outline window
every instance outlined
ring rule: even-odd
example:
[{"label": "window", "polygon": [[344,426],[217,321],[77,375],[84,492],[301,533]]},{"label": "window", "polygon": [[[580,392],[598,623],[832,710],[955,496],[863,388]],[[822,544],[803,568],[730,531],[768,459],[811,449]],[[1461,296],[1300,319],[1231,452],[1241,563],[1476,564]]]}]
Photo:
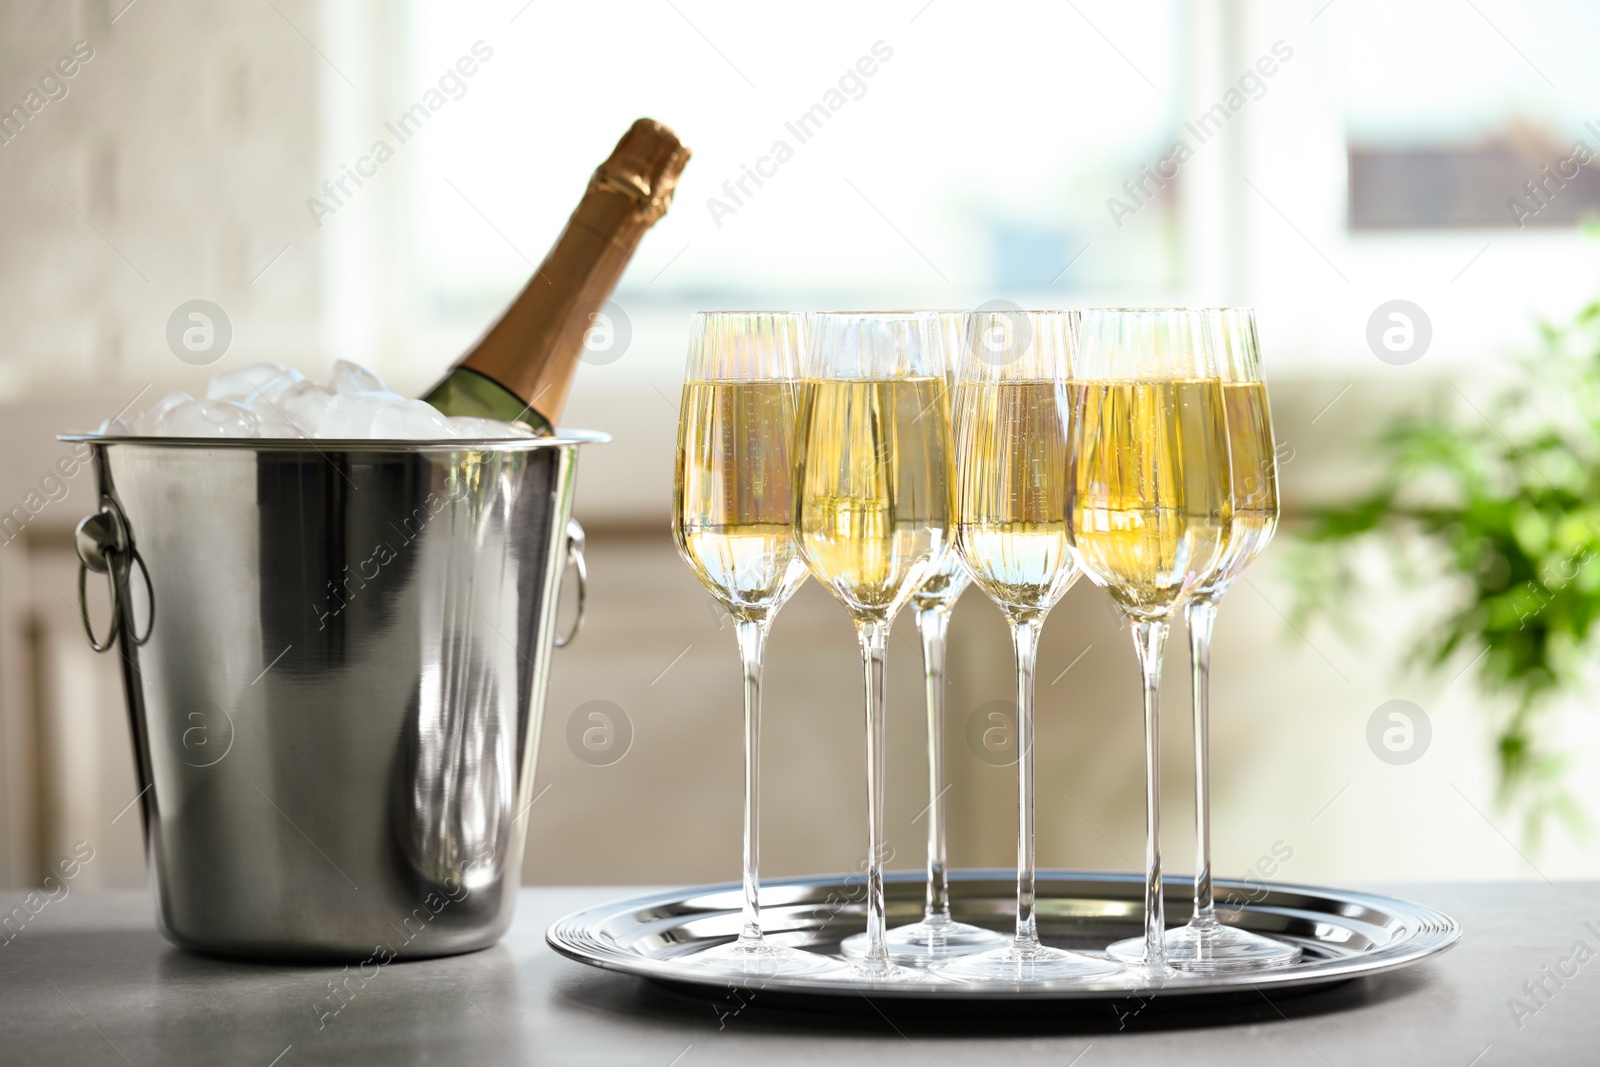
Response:
[{"label": "window", "polygon": [[1180,62],[1177,5],[998,3],[978,13],[955,4],[862,5],[839,3],[788,10],[727,0],[685,0],[674,4],[533,5],[484,4],[412,4],[395,114],[404,110],[482,40],[494,54],[430,120],[405,160],[403,225],[415,228],[406,254],[419,323],[466,335],[486,322],[530,273],[579,197],[589,174],[632,119],[645,113],[672,126],[695,152],[670,213],[647,238],[620,289],[627,307],[683,309],[716,305],[964,305],[998,296],[1038,299],[1108,283],[1168,287],[1178,278],[1167,199],[1151,211],[1159,222],[1074,263],[1106,223],[1106,199],[1169,146]]},{"label": "window", "polygon": [[[1600,177],[1584,164],[1600,147],[1600,107],[1586,113],[1582,103],[1596,101],[1600,83],[1592,64],[1592,43],[1600,32],[1600,10],[1579,0],[1549,0],[1532,4],[1484,3],[1459,9],[1355,0],[1341,3],[1333,21],[1342,40],[1344,112],[1349,141],[1350,229],[1568,227],[1600,208]],[[1585,148],[1574,154],[1574,140],[1583,140]]]}]

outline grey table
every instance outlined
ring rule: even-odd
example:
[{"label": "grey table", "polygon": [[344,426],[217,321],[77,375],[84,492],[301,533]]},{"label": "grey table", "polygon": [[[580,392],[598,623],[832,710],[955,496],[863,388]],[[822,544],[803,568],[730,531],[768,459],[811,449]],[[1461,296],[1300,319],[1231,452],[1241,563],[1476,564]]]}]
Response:
[{"label": "grey table", "polygon": [[1458,918],[1466,933],[1455,950],[1413,969],[1297,996],[1279,995],[1201,1011],[1159,1002],[1120,1025],[1105,1005],[986,1018],[967,1013],[919,1013],[887,1001],[847,1003],[826,1014],[763,1003],[762,996],[684,994],[570,962],[545,947],[543,930],[571,909],[633,891],[613,887],[524,889],[515,925],[503,943],[484,952],[427,962],[390,964],[342,1003],[329,992],[341,969],[254,965],[199,956],[168,945],[155,930],[145,892],[72,893],[5,931],[0,948],[0,1064],[86,1065],[277,1064],[642,1064],[648,1067],[790,1063],[917,1065],[966,1062],[1098,1067],[1102,1064],[1403,1064],[1407,1065],[1600,1064],[1600,956],[1600,883],[1377,887],[1438,906]]}]

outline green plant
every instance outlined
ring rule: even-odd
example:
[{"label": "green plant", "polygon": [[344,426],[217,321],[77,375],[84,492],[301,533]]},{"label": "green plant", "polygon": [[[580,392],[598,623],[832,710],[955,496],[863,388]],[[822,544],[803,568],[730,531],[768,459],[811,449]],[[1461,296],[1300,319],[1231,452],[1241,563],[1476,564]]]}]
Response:
[{"label": "green plant", "polygon": [[1521,813],[1526,837],[1536,843],[1552,815],[1577,834],[1588,826],[1583,811],[1562,784],[1567,760],[1550,742],[1554,698],[1580,687],[1600,609],[1600,303],[1597,299],[1565,326],[1541,325],[1542,353],[1520,364],[1526,379],[1488,404],[1475,404],[1457,388],[1450,395],[1455,402],[1422,417],[1406,417],[1387,427],[1374,444],[1388,468],[1378,488],[1356,500],[1315,508],[1296,528],[1299,538],[1290,572],[1296,580],[1298,617],[1335,610],[1355,580],[1352,548],[1375,541],[1388,550],[1397,580],[1445,592],[1437,621],[1417,636],[1406,658],[1409,665],[1433,673],[1464,662],[1482,691],[1497,698],[1496,731],[1500,805]]}]

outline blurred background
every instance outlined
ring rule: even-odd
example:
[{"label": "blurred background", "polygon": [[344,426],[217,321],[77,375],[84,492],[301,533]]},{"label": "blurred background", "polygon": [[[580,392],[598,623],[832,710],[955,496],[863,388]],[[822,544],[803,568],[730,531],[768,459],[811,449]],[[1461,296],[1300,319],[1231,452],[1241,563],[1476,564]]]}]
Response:
[{"label": "blurred background", "polygon": [[[68,448],[54,439],[239,365],[276,359],[320,375],[339,357],[365,362],[403,392],[423,391],[520,289],[618,136],[641,114],[671,125],[695,151],[670,214],[649,234],[615,296],[617,343],[590,352],[562,422],[616,435],[582,455],[578,513],[590,533],[591,603],[582,638],[557,656],[544,725],[525,876],[529,882],[696,882],[738,877],[741,692],[732,630],[676,555],[668,531],[675,429],[689,312],[709,308],[970,308],[997,298],[1024,306],[1245,302],[1258,307],[1289,519],[1352,495],[1384,473],[1365,443],[1391,418],[1477,397],[1484,412],[1539,350],[1539,320],[1566,321],[1596,294],[1600,252],[1582,221],[1600,206],[1600,180],[1573,159],[1575,140],[1600,149],[1599,10],[1578,0],[1139,0],[903,0],[782,6],[699,0],[556,4],[538,0],[0,0],[0,455],[0,884],[29,884],[80,839],[98,848],[80,885],[139,885],[146,879],[116,658],[89,652],[76,614],[71,529],[95,505],[90,473],[45,481]],[[1292,545],[1283,535],[1224,602],[1214,658],[1215,851],[1218,874],[1237,877],[1287,847],[1277,879],[1358,885],[1420,879],[1600,877],[1600,854],[1565,823],[1535,841],[1496,796],[1496,739],[1505,704],[1482,693],[1470,646],[1434,674],[1409,669],[1403,653],[1459,590],[1390,581],[1381,544],[1356,560],[1367,573],[1344,629],[1296,618]],[[1049,618],[1040,663],[1040,864],[1135,870],[1143,854],[1140,725],[1133,649],[1102,594],[1081,582]],[[866,850],[860,687],[854,635],[844,611],[810,583],[777,619],[768,656],[762,873],[775,876],[855,868]],[[975,590],[955,611],[947,702],[952,863],[1003,867],[1014,861],[1014,772],[973,739],[1013,694],[1010,649],[999,613]],[[888,829],[896,868],[922,865],[926,793],[919,656],[908,612],[892,641]],[[1164,727],[1165,848],[1170,870],[1191,869],[1187,662],[1181,632],[1169,646]],[[1600,724],[1581,685],[1556,695],[1540,725],[1578,811],[1600,814]],[[220,363],[200,369],[176,359],[164,336],[173,309],[197,298],[223,308],[233,337]],[[569,724],[598,706],[625,723],[631,740],[600,762],[569,745]],[[1368,739],[1379,708],[1400,699],[1415,730],[1401,758]],[[1381,307],[1411,303],[1400,347],[1370,341]],[[428,116],[402,140],[390,126],[421,103]]]}]

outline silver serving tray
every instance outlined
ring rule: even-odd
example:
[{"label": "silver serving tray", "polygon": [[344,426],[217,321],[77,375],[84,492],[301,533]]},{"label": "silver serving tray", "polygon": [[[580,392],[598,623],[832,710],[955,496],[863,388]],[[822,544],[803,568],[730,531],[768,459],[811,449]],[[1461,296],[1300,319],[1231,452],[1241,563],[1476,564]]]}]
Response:
[{"label": "silver serving tray", "polygon": [[[1223,995],[1267,989],[1322,986],[1405,967],[1449,949],[1461,936],[1457,922],[1433,908],[1379,895],[1308,886],[1217,880],[1218,915],[1225,923],[1292,941],[1303,948],[1302,962],[1285,967],[1219,975],[1173,975],[1161,980],[1136,971],[1093,981],[965,984],[936,981],[872,983],[850,978],[764,976],[747,978],[684,967],[679,957],[736,937],[741,925],[739,884],[732,883],[664,891],[590,907],[559,920],[546,933],[550,947],[576,961],[672,984],[726,990],[732,983],[795,996],[873,996],[964,1001],[1006,1001],[1121,998],[1132,995]],[[1123,873],[1039,871],[1036,906],[1041,936],[1049,945],[1091,951],[1142,932],[1143,876]],[[864,929],[864,877],[858,874],[769,882],[761,888],[763,927],[772,942],[837,956],[841,940]],[[1016,883],[1012,871],[951,872],[952,915],[957,919],[1007,932],[1014,921]],[[885,893],[890,927],[921,917],[925,884],[919,871],[886,874]],[[1193,883],[1186,879],[1167,879],[1165,888],[1168,923],[1187,922]]]}]

